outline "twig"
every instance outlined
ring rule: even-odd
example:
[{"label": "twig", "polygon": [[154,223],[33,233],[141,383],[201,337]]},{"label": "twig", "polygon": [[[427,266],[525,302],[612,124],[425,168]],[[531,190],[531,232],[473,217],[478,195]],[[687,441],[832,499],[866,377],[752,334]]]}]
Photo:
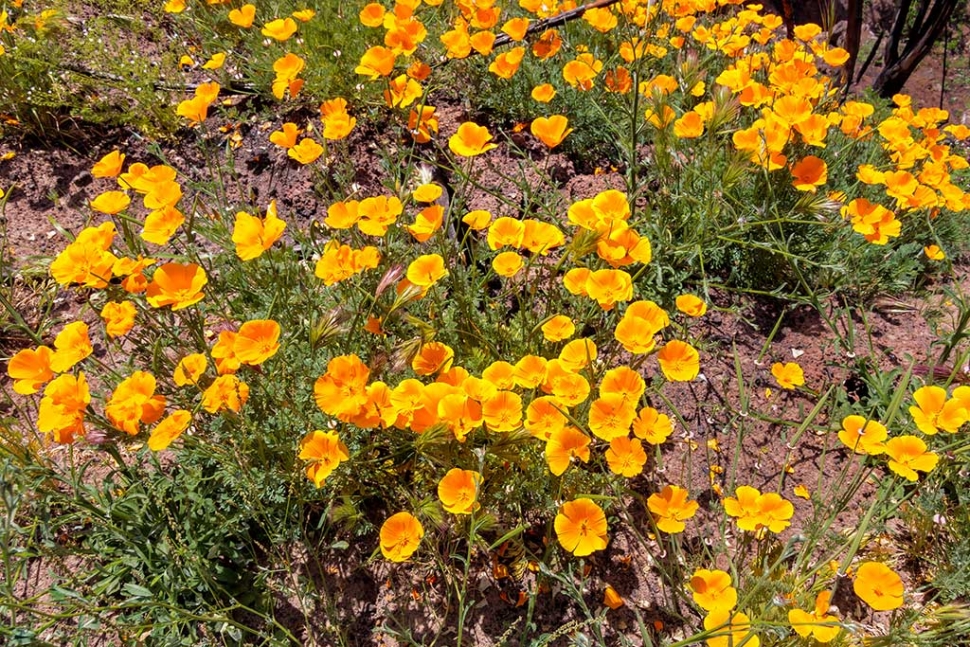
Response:
[{"label": "twig", "polygon": [[877,37],[876,41],[856,77],[855,83],[859,83],[867,71],[876,56],[883,39],[885,32],[880,31]]},{"label": "twig", "polygon": [[946,83],[947,79],[948,63],[948,54],[950,30],[948,25],[944,30],[944,46],[942,60],[942,74],[940,95],[939,104],[939,109],[943,109],[944,104]]},{"label": "twig", "polygon": [[[80,65],[72,63],[64,63],[60,66],[63,70],[91,78],[120,83],[125,83],[131,81],[116,74],[91,70]],[[156,82],[151,84],[152,90],[171,92],[193,92],[202,84],[198,83],[189,83],[181,85],[171,85]],[[220,87],[220,94],[252,94],[257,92],[256,87],[249,85],[236,85],[231,83]]]}]

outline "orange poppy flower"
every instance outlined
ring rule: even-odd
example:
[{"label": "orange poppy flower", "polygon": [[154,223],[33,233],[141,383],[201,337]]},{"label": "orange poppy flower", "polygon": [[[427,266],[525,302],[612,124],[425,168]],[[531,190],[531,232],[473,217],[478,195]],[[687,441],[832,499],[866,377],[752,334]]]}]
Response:
[{"label": "orange poppy flower", "polygon": [[137,435],[141,423],[152,424],[162,416],[166,403],[164,396],[155,395],[156,378],[148,372],[136,371],[117,386],[105,407],[105,414],[115,427],[131,435]]},{"label": "orange poppy flower", "polygon": [[586,400],[590,392],[589,382],[581,375],[568,372],[559,360],[553,360],[548,363],[549,368],[547,372],[547,383],[543,386],[544,390],[549,387],[552,394],[569,407],[577,406]]},{"label": "orange poppy flower", "polygon": [[371,2],[363,7],[359,13],[359,17],[360,21],[364,26],[373,28],[382,26],[383,24],[386,11],[382,4],[375,2]]},{"label": "orange poppy flower", "polygon": [[287,224],[277,216],[276,201],[270,203],[264,219],[242,212],[237,212],[233,231],[232,239],[235,244],[237,256],[244,261],[255,259],[271,247],[281,236]]},{"label": "orange poppy flower", "polygon": [[126,155],[115,149],[101,158],[93,167],[91,173],[94,178],[105,178],[116,177],[121,171]]},{"label": "orange poppy flower", "polygon": [[534,355],[526,355],[515,364],[514,379],[515,385],[523,388],[530,389],[536,388],[545,381],[547,360],[542,357]]},{"label": "orange poppy flower", "polygon": [[131,199],[126,193],[119,191],[107,191],[100,194],[90,202],[91,209],[107,215],[114,215],[123,211],[130,205]]},{"label": "orange poppy flower", "polygon": [[214,414],[224,409],[238,413],[248,399],[249,393],[249,386],[232,374],[219,376],[203,393],[202,406],[207,412]]},{"label": "orange poppy flower", "polygon": [[928,472],[932,471],[938,463],[939,456],[927,450],[927,444],[921,439],[910,434],[890,439],[885,444],[885,453],[890,459],[888,465],[891,471],[908,480],[914,482],[918,480],[917,471]]},{"label": "orange poppy flower", "polygon": [[83,419],[84,413],[91,400],[90,392],[83,372],[79,372],[76,378],[73,374],[64,374],[50,382],[45,388],[39,407],[37,424],[40,431],[46,433],[52,433],[55,442],[67,444],[73,442],[75,435],[84,434]]},{"label": "orange poppy flower", "polygon": [[301,57],[292,53],[288,53],[273,63],[273,69],[276,74],[272,87],[272,93],[278,99],[282,100],[287,90],[289,90],[291,97],[295,97],[303,87],[303,80],[298,79],[298,75],[305,69],[306,61]]},{"label": "orange poppy flower", "polygon": [[563,44],[563,42],[557,31],[553,29],[549,29],[542,33],[538,39],[533,43],[532,48],[533,55],[542,60],[550,58],[559,52]]},{"label": "orange poppy flower", "polygon": [[333,239],[326,245],[322,254],[315,267],[314,275],[322,280],[328,287],[368,269],[373,269],[379,264],[380,256],[376,248],[371,246],[356,250]]},{"label": "orange poppy flower", "polygon": [[617,26],[618,22],[616,15],[607,7],[602,8],[595,8],[586,10],[583,14],[582,18],[596,30],[600,32],[605,33],[610,31]]},{"label": "orange poppy flower", "polygon": [[437,184],[429,182],[420,185],[412,192],[412,196],[415,201],[422,203],[432,203],[439,199],[443,193],[443,188]]},{"label": "orange poppy flower", "polygon": [[611,439],[609,448],[605,454],[611,472],[630,478],[638,475],[642,472],[647,459],[640,440],[635,438],[631,439],[625,435]]},{"label": "orange poppy flower", "polygon": [[355,200],[333,202],[327,209],[327,217],[323,220],[327,226],[334,229],[348,229],[354,226],[360,218],[359,209],[359,202]]},{"label": "orange poppy flower", "polygon": [[357,74],[370,77],[372,81],[380,77],[388,77],[394,68],[396,57],[395,51],[382,46],[373,46],[363,54],[360,64],[354,69]]},{"label": "orange poppy flower", "polygon": [[229,12],[228,17],[229,21],[234,25],[244,29],[250,28],[254,22],[256,7],[252,4],[246,4],[238,9],[234,9]]},{"label": "orange poppy flower", "polygon": [[357,227],[364,234],[381,237],[385,235],[389,227],[396,222],[397,218],[403,211],[403,205],[398,197],[377,196],[363,199],[357,207],[359,217],[357,221]]},{"label": "orange poppy flower", "polygon": [[625,94],[631,91],[633,80],[629,71],[625,68],[621,66],[613,70],[608,70],[605,76],[604,83],[605,87],[608,92],[620,94]]},{"label": "orange poppy flower", "polygon": [[176,110],[176,114],[187,118],[193,126],[194,125],[203,122],[207,117],[207,112],[211,102],[202,97],[197,94],[195,97],[183,101],[178,104]]},{"label": "orange poppy flower", "polygon": [[620,395],[627,404],[635,405],[646,390],[645,380],[635,371],[627,366],[619,366],[607,371],[602,378],[599,388],[600,396],[611,394]]},{"label": "orange poppy flower", "polygon": [[518,253],[511,251],[501,253],[494,258],[492,262],[492,269],[500,276],[510,278],[516,275],[524,266],[524,260]]},{"label": "orange poppy flower", "polygon": [[604,592],[603,604],[611,609],[615,610],[621,608],[625,603],[623,599],[615,589],[611,585],[607,585]]},{"label": "orange poppy flower", "polygon": [[438,497],[446,511],[457,515],[470,514],[478,507],[477,499],[482,480],[481,474],[475,471],[452,468],[439,482],[437,488]]},{"label": "orange poppy flower", "polygon": [[15,354],[8,362],[7,371],[8,376],[14,380],[14,391],[22,395],[29,395],[37,392],[43,385],[54,377],[54,372],[51,367],[51,362],[53,355],[51,349],[45,346],[41,346],[36,349],[24,349]]},{"label": "orange poppy flower", "polygon": [[219,52],[212,55],[209,60],[202,65],[202,69],[215,70],[220,69],[224,65],[227,54],[223,52]]},{"label": "orange poppy flower", "polygon": [[380,546],[382,554],[391,561],[398,562],[406,561],[417,549],[424,535],[424,530],[422,525],[414,516],[407,512],[399,512],[387,519],[382,526],[380,532]]},{"label": "orange poppy flower", "polygon": [[729,611],[734,608],[738,600],[737,591],[732,585],[730,574],[720,570],[697,569],[694,573],[689,582],[694,601],[703,609],[707,611]]},{"label": "orange poppy flower", "polygon": [[575,326],[570,318],[564,315],[556,315],[551,318],[541,326],[544,338],[550,342],[557,342],[570,337],[575,333]]},{"label": "orange poppy flower", "polygon": [[144,292],[147,288],[148,281],[143,272],[145,268],[156,263],[156,259],[146,258],[140,255],[137,259],[125,258],[119,258],[115,263],[112,269],[112,273],[117,277],[126,277],[122,282],[122,288],[129,293],[137,293]]},{"label": "orange poppy flower", "polygon": [[173,375],[173,380],[177,386],[185,386],[189,384],[197,384],[200,378],[207,368],[208,363],[205,354],[198,353],[188,355],[180,360],[175,369]]},{"label": "orange poppy flower", "polygon": [[552,250],[563,245],[565,241],[565,234],[555,225],[534,219],[525,219],[523,223],[521,246],[534,254],[545,256]]},{"label": "orange poppy flower", "polygon": [[533,399],[527,408],[524,424],[525,429],[533,436],[547,442],[553,435],[566,427],[569,421],[562,412],[567,409],[566,405],[552,396],[544,396]]},{"label": "orange poppy flower", "polygon": [[690,381],[696,378],[699,373],[699,354],[692,346],[679,340],[671,340],[658,353],[657,357],[662,371],[667,379],[671,381]]},{"label": "orange poppy flower", "polygon": [[108,250],[116,232],[114,224],[109,221],[96,228],[86,228],[79,233],[76,239],[63,250],[50,265],[50,274],[61,285],[77,283],[85,287],[104,288],[112,276],[113,268],[117,259]]},{"label": "orange poppy flower", "polygon": [[153,451],[161,451],[165,449],[186,430],[191,422],[192,417],[190,412],[186,410],[180,409],[173,412],[159,423],[152,431],[148,440],[148,447]]},{"label": "orange poppy flower", "polygon": [[554,521],[554,525],[558,540],[564,549],[578,557],[583,557],[605,548],[608,542],[607,535],[608,528],[605,513],[595,502],[588,498],[580,498],[573,501],[564,503]]},{"label": "orange poppy flower", "polygon": [[277,353],[280,346],[278,342],[281,330],[279,324],[272,320],[253,320],[242,324],[235,337],[233,352],[235,356],[242,364],[253,365],[259,365]]},{"label": "orange poppy flower", "polygon": [[704,315],[707,310],[707,305],[703,300],[696,296],[691,294],[684,294],[677,297],[675,301],[678,310],[690,317],[699,317]]},{"label": "orange poppy flower", "polygon": [[211,355],[216,361],[217,372],[219,375],[235,373],[240,368],[241,363],[235,355],[234,350],[235,339],[237,333],[229,330],[224,330],[219,333],[218,339],[211,351]]},{"label": "orange poppy flower", "polygon": [[653,515],[658,528],[662,532],[673,534],[683,532],[686,527],[684,521],[691,519],[696,513],[699,508],[698,502],[689,499],[689,494],[687,490],[674,485],[666,485],[661,492],[652,494],[647,500],[648,508]]},{"label": "orange poppy flower", "polygon": [[166,245],[179,227],[184,223],[185,219],[181,212],[172,205],[158,210],[153,211],[146,217],[140,237],[147,242],[159,245]]},{"label": "orange poppy flower", "polygon": [[525,48],[520,46],[498,55],[495,59],[489,66],[488,70],[500,78],[509,79],[515,75],[519,68],[525,53]]},{"label": "orange poppy flower", "polygon": [[566,63],[563,69],[563,77],[570,86],[581,91],[590,90],[593,86],[593,81],[602,69],[603,65],[603,61],[597,60],[591,53],[582,53],[575,59]]},{"label": "orange poppy flower", "polygon": [[619,437],[626,437],[634,420],[638,414],[632,405],[627,403],[621,394],[611,393],[594,400],[590,406],[588,422],[590,431],[599,438],[609,441]]},{"label": "orange poppy flower", "polygon": [[574,129],[568,128],[568,119],[564,116],[558,114],[548,118],[540,117],[533,120],[530,130],[534,136],[538,138],[544,144],[551,149],[559,145],[564,139]]},{"label": "orange poppy flower", "polygon": [[[435,204],[425,208],[416,215],[414,224],[406,226],[407,231],[419,242],[426,242],[436,232],[440,229],[443,223],[444,215],[444,209],[441,205]],[[433,198],[430,202],[437,198]]]},{"label": "orange poppy flower", "polygon": [[807,156],[800,160],[792,167],[791,172],[793,179],[793,186],[800,191],[810,191],[814,193],[817,187],[827,183],[827,166],[824,160],[815,156]]},{"label": "orange poppy flower", "polygon": [[446,423],[449,429],[459,442],[464,442],[469,433],[483,424],[481,405],[462,391],[445,395],[437,403],[437,414],[441,421]]},{"label": "orange poppy flower", "polygon": [[565,288],[571,293],[578,296],[587,296],[586,284],[592,272],[588,268],[578,267],[569,270],[563,277],[563,283]]},{"label": "orange poppy flower", "polygon": [[366,390],[370,369],[355,355],[336,356],[329,361],[325,374],[316,380],[314,387],[314,396],[317,406],[325,413],[343,420],[356,416],[368,400]]},{"label": "orange poppy flower", "polygon": [[62,373],[68,371],[80,361],[91,355],[93,348],[90,340],[88,327],[86,323],[78,321],[69,324],[56,336],[54,344],[55,350],[50,363],[50,368],[57,373]]},{"label": "orange poppy flower", "polygon": [[504,360],[497,360],[484,369],[482,376],[483,380],[494,387],[495,391],[491,391],[487,394],[487,398],[493,396],[497,390],[509,390],[514,389],[516,369],[514,365]]},{"label": "orange poppy flower", "polygon": [[818,593],[813,613],[796,608],[788,611],[788,618],[793,630],[803,638],[812,638],[819,643],[826,644],[832,641],[841,630],[838,617],[828,613],[831,605],[831,592],[826,590]]},{"label": "orange poppy flower", "polygon": [[278,18],[270,22],[265,24],[261,30],[261,34],[267,37],[275,40],[281,42],[288,40],[292,35],[296,33],[298,27],[296,21],[288,17],[286,18]]},{"label": "orange poppy flower", "polygon": [[561,476],[566,470],[574,457],[586,464],[589,460],[591,439],[575,427],[563,425],[561,428],[553,430],[546,441],[545,456],[550,472],[557,476]]},{"label": "orange poppy flower", "polygon": [[494,220],[489,227],[487,238],[487,242],[490,249],[495,250],[501,249],[506,246],[518,248],[522,247],[522,242],[525,231],[525,223],[520,220],[506,216]]},{"label": "orange poppy flower", "polygon": [[506,432],[515,430],[522,425],[522,401],[519,395],[511,391],[499,391],[498,393],[482,402],[482,415],[487,429],[496,432]]},{"label": "orange poppy flower", "polygon": [[579,371],[587,366],[598,357],[598,351],[596,345],[591,339],[585,338],[580,338],[567,343],[561,351],[558,358],[567,369],[574,372]]},{"label": "orange poppy flower", "polygon": [[673,431],[673,425],[670,419],[666,414],[662,414],[652,407],[645,407],[640,410],[638,415],[632,424],[632,428],[634,435],[646,441],[652,445],[660,445],[670,436]]},{"label": "orange poppy flower", "polygon": [[771,372],[781,387],[790,390],[792,390],[799,386],[801,386],[805,384],[803,369],[794,361],[789,363],[775,363],[772,365]]},{"label": "orange poppy flower", "polygon": [[408,125],[408,129],[412,137],[416,143],[426,143],[430,141],[432,133],[437,133],[439,125],[438,120],[434,113],[437,108],[425,105],[420,107],[417,111],[412,109],[409,114]]},{"label": "orange poppy flower", "polygon": [[611,310],[617,302],[627,301],[633,297],[632,276],[623,270],[605,269],[590,272],[587,278],[585,286],[586,295],[597,301],[603,310]]},{"label": "orange poppy flower", "polygon": [[272,132],[269,137],[270,142],[282,148],[287,149],[291,148],[296,145],[298,136],[301,131],[295,123],[288,122],[281,125],[281,130]]},{"label": "orange poppy flower", "polygon": [[413,284],[423,288],[428,288],[449,273],[445,268],[444,259],[438,254],[421,255],[409,264],[406,275],[408,280]]},{"label": "orange poppy flower", "polygon": [[550,84],[546,83],[534,87],[531,93],[531,97],[536,101],[542,103],[548,103],[556,96],[556,89]]},{"label": "orange poppy flower", "polygon": [[751,624],[749,616],[741,612],[734,613],[730,610],[713,610],[704,619],[704,628],[713,635],[705,640],[708,647],[731,647],[742,644],[748,647],[760,647],[760,638],[751,632]]},{"label": "orange poppy flower", "polygon": [[312,163],[318,159],[324,152],[324,148],[312,138],[307,137],[303,139],[297,144],[287,150],[287,155],[302,165],[307,165]]},{"label": "orange poppy flower", "polygon": [[325,480],[340,464],[350,458],[348,447],[339,438],[338,434],[333,431],[314,430],[301,439],[298,459],[310,461],[306,469],[307,476],[317,488],[321,488]]},{"label": "orange poppy flower", "polygon": [[407,75],[417,81],[422,82],[428,78],[432,71],[431,67],[422,61],[413,61],[406,70]]},{"label": "orange poppy flower", "polygon": [[858,454],[878,455],[885,451],[885,441],[888,436],[888,431],[885,426],[876,421],[870,420],[858,415],[851,415],[844,418],[842,422],[842,429],[838,434],[839,439],[849,448]]},{"label": "orange poppy flower", "polygon": [[513,18],[505,22],[499,30],[509,36],[512,41],[520,41],[524,39],[530,22],[528,18],[518,18]]},{"label": "orange poppy flower", "polygon": [[904,586],[900,576],[886,565],[878,562],[863,562],[856,571],[856,576],[853,582],[853,589],[857,596],[876,611],[885,611],[899,608],[903,605]]},{"label": "orange poppy flower", "polygon": [[489,143],[492,137],[485,126],[479,126],[471,122],[464,122],[459,127],[457,132],[449,138],[448,144],[451,151],[457,155],[467,157],[477,156],[497,147],[497,144]]},{"label": "orange poppy flower", "polygon": [[422,345],[420,350],[413,359],[411,365],[416,374],[423,376],[432,375],[449,369],[454,358],[454,352],[452,348],[441,342],[429,342]]},{"label": "orange poppy flower", "polygon": [[193,264],[166,263],[159,267],[152,276],[152,280],[147,289],[146,294],[148,303],[154,307],[159,308],[171,305],[173,311],[184,309],[202,300],[204,296],[202,289],[208,281],[206,274],[200,266]]},{"label": "orange poppy flower", "polygon": [[674,132],[675,136],[681,139],[687,139],[698,138],[703,134],[704,128],[704,121],[700,114],[695,111],[689,111],[674,122]]},{"label": "orange poppy flower", "polygon": [[916,390],[912,395],[917,406],[910,406],[909,411],[918,429],[925,434],[934,435],[941,429],[949,433],[955,433],[967,420],[970,415],[965,403],[955,398],[947,401],[946,389],[936,386],[925,386]]},{"label": "orange poppy flower", "polygon": [[472,50],[471,41],[466,24],[461,23],[453,29],[445,32],[440,37],[440,41],[446,48],[446,56],[450,59],[463,59],[470,55]]},{"label": "orange poppy flower", "polygon": [[407,107],[423,95],[423,89],[419,83],[404,74],[402,74],[392,80],[389,80],[383,95],[386,105],[390,108],[398,107],[403,108]]}]

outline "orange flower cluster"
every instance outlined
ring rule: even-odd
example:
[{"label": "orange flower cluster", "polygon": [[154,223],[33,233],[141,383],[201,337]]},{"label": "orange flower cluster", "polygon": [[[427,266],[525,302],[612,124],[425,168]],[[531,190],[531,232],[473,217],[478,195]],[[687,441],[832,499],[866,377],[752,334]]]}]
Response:
[{"label": "orange flower cluster", "polygon": [[106,287],[113,275],[113,268],[118,258],[109,251],[116,233],[115,225],[111,222],[106,222],[98,227],[88,227],[81,231],[73,241],[51,263],[50,270],[52,277],[61,285],[77,284],[83,287],[100,289]]},{"label": "orange flower cluster", "polygon": [[688,583],[694,601],[704,610],[708,612],[704,619],[704,629],[712,632],[712,636],[705,641],[709,647],[727,647],[731,645],[760,645],[760,638],[751,631],[750,617],[742,612],[733,612],[738,602],[738,594],[732,583],[730,575],[720,570],[697,569]]},{"label": "orange flower cluster", "polygon": [[325,246],[322,254],[316,265],[314,275],[323,281],[325,285],[330,286],[353,276],[368,269],[376,268],[380,260],[380,255],[377,248],[370,246],[356,250],[333,239]]},{"label": "orange flower cluster", "polygon": [[324,126],[323,137],[328,140],[338,140],[345,139],[355,127],[357,120],[348,113],[347,108],[347,101],[341,97],[323,102],[320,107],[321,117]]},{"label": "orange flower cluster", "polygon": [[790,520],[794,513],[794,506],[778,494],[773,492],[761,493],[758,489],[748,486],[739,486],[735,493],[735,497],[728,497],[723,500],[725,512],[729,515],[737,518],[738,527],[742,530],[755,532],[760,534],[769,531],[773,533],[779,533],[790,525]]},{"label": "orange flower cluster", "polygon": [[277,99],[282,100],[288,91],[291,98],[295,98],[303,87],[304,81],[297,76],[304,70],[306,64],[304,59],[294,53],[288,53],[276,60],[273,65],[273,69],[276,75],[272,85],[272,93]]}]

